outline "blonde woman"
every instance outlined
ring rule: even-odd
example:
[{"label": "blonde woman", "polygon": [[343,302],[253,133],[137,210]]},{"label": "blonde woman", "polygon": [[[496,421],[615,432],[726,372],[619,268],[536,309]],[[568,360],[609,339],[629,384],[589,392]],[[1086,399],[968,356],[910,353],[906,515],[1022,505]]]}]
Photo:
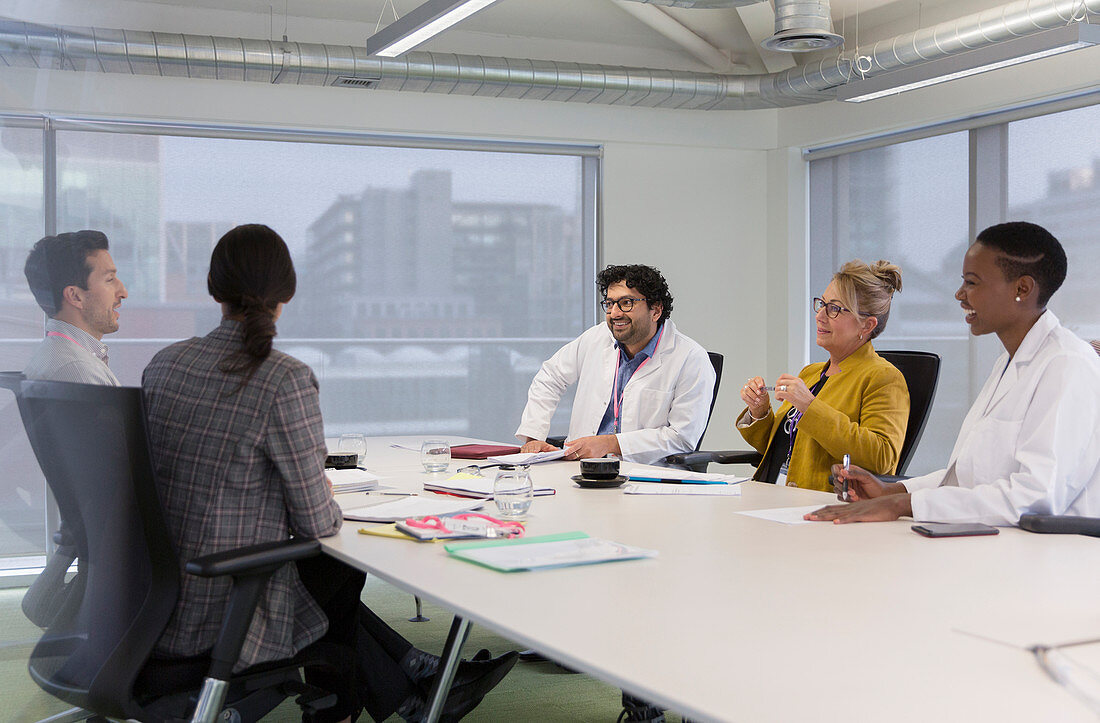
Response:
[{"label": "blonde woman", "polygon": [[[741,398],[747,405],[735,424],[746,441],[765,455],[753,478],[760,481],[831,491],[830,466],[849,454],[851,463],[884,474],[895,472],[906,430],[910,400],[902,372],[877,354],[870,342],[886,328],[893,292],[901,290],[901,268],[884,260],[870,265],[858,260],[844,264],[812,306],[816,314],[816,344],[830,353],[828,362],[810,364],[796,375],[782,374],[770,389],[761,376],[750,378],[741,390]],[[773,412],[769,390],[782,405]]]}]

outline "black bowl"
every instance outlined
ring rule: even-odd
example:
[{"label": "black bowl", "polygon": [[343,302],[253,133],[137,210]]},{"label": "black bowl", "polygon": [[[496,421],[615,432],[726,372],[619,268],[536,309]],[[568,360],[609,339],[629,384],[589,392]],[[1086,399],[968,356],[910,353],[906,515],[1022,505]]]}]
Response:
[{"label": "black bowl", "polygon": [[582,476],[589,480],[609,480],[619,476],[620,462],[617,458],[591,458],[580,460],[580,468]]}]

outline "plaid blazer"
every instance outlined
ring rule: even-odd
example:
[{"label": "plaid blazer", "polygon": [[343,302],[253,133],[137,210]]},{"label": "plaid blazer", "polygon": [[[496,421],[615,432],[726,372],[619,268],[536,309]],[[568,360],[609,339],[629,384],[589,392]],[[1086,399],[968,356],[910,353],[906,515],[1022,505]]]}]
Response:
[{"label": "plaid blazer", "polygon": [[[143,373],[150,437],[162,500],[182,565],[194,557],[252,544],[285,539],[291,535],[315,538],[335,534],[343,520],[322,470],[326,452],[317,380],[307,365],[274,349],[242,388],[240,375],[220,372],[218,363],[243,346],[240,323],[225,319],[208,336],[181,341],[158,352]],[[236,669],[292,655],[324,634],[328,621],[302,584],[293,565],[286,565],[271,578],[251,623]],[[181,597],[156,650],[164,656],[193,656],[210,650],[216,641],[230,587],[229,578],[203,579],[181,571]]]}]

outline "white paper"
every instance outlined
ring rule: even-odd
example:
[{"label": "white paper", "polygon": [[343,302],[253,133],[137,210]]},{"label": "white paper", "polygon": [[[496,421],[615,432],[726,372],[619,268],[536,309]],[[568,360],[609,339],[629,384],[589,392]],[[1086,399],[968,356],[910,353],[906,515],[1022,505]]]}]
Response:
[{"label": "white paper", "polygon": [[733,485],[689,485],[637,484],[628,484],[623,487],[623,492],[627,494],[648,495],[682,495],[705,496],[741,496],[741,487]]},{"label": "white paper", "polygon": [[626,463],[622,465],[621,473],[631,479],[636,479],[640,481],[666,480],[673,483],[685,481],[691,483],[730,484],[738,484],[749,479],[728,474],[710,473],[701,473],[684,470],[631,463]]},{"label": "white paper", "polygon": [[340,493],[362,491],[374,488],[378,485],[379,477],[364,470],[356,468],[348,469],[326,469],[325,473],[332,485],[334,493]]},{"label": "white paper", "polygon": [[[459,473],[446,480],[435,482],[424,482],[424,488],[429,491],[447,493],[473,497],[482,497],[486,499],[492,499],[494,491],[494,478],[476,476],[463,473]],[[533,487],[533,496],[542,496],[554,494],[554,489],[547,487]]]},{"label": "white paper", "polygon": [[408,496],[390,501],[342,510],[345,519],[361,521],[382,522],[393,522],[409,518],[430,515],[440,516],[470,511],[481,507],[485,501],[464,499],[459,500],[412,496]]},{"label": "white paper", "polygon": [[532,453],[517,453],[513,454],[488,457],[489,461],[502,464],[521,465],[537,464],[543,462],[550,461],[562,458],[565,453],[565,449],[560,449],[551,451]]},{"label": "white paper", "polygon": [[737,514],[749,516],[785,524],[805,524],[815,522],[803,519],[804,514],[820,509],[825,505],[819,504],[806,506],[745,511],[737,511]]}]

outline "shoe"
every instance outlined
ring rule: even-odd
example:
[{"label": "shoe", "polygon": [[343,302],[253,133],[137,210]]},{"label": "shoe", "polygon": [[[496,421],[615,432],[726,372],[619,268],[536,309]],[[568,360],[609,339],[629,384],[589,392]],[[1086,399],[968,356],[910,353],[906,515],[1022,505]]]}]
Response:
[{"label": "shoe", "polygon": [[665,723],[664,711],[640,699],[623,692],[622,697],[623,709],[618,718],[617,723],[631,722],[646,723]]},{"label": "shoe", "polygon": [[[449,692],[439,720],[449,723],[458,721],[476,707],[488,692],[492,690],[507,674],[518,660],[518,654],[513,651],[494,659],[477,661],[473,664],[478,665],[479,675],[464,684],[458,684],[457,679]],[[419,723],[426,719],[429,708],[428,694],[424,692],[408,697],[396,711],[401,718],[410,723]],[[480,650],[478,656],[484,657]]]},{"label": "shoe", "polygon": [[519,659],[524,662],[546,662],[548,659],[541,653],[533,649],[527,649],[519,652]]},{"label": "shoe", "polygon": [[[410,680],[419,686],[430,688],[441,662],[441,657],[413,648],[402,659],[400,666]],[[452,689],[476,681],[498,665],[503,656],[494,661],[489,650],[481,649],[469,660],[461,659],[452,684]]]}]

